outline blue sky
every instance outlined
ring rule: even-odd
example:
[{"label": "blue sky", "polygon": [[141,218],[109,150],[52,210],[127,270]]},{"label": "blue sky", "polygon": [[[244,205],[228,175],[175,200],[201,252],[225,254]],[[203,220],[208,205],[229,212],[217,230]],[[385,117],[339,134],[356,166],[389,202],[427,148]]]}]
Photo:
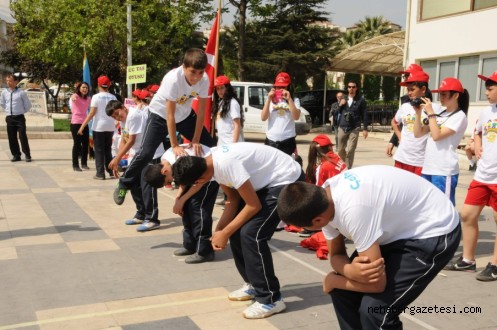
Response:
[{"label": "blue sky", "polygon": [[[407,0],[328,0],[325,10],[330,13],[329,17],[334,24],[344,27],[349,27],[366,16],[383,16],[394,23],[398,24],[405,28]],[[226,0],[222,0],[222,4],[227,8],[232,9],[232,13],[224,14],[223,17],[223,25],[230,25],[233,20],[234,7]],[[212,0],[214,10],[217,8],[218,0]],[[210,25],[206,23],[206,27]]]},{"label": "blue sky", "polygon": [[340,26],[347,27],[351,26],[366,16],[382,16],[394,23],[398,24],[405,28],[407,0],[328,0],[328,4],[325,11],[332,12],[331,17],[332,22]]}]

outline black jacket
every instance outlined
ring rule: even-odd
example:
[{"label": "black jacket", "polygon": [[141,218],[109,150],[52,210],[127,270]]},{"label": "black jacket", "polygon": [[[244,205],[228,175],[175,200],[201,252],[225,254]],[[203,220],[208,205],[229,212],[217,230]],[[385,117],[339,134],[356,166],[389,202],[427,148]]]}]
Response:
[{"label": "black jacket", "polygon": [[363,130],[367,130],[369,124],[369,117],[367,113],[367,107],[365,99],[361,95],[356,95],[353,100],[352,104],[349,106],[347,101],[344,105],[340,107],[340,115],[339,126],[346,132],[354,129],[360,127],[362,122],[363,126]]}]

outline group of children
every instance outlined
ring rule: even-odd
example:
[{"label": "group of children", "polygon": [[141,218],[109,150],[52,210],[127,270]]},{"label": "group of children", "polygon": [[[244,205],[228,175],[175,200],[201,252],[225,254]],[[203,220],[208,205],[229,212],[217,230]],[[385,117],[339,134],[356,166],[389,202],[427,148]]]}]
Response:
[{"label": "group of children", "polygon": [[[174,181],[179,187],[173,211],[183,219],[183,247],[173,252],[178,256],[187,256],[185,263],[212,262],[216,252],[225,249],[229,243],[237,269],[244,282],[241,288],[230,293],[227,298],[235,301],[256,300],[242,312],[244,317],[251,319],[268,317],[285,309],[268,244],[280,221],[310,230],[322,230],[327,240],[333,270],[324,279],[323,290],[331,295],[340,325],[345,328],[400,326],[399,312],[419,295],[442,269],[474,269],[474,253],[477,237],[477,218],[485,204],[497,211],[497,189],[495,140],[497,116],[497,73],[485,78],[488,98],[492,106],[481,114],[475,137],[475,149],[479,164],[462,212],[463,255],[451,261],[460,242],[461,228],[454,202],[454,193],[458,178],[456,148],[466,128],[467,92],[456,79],[446,78],[437,91],[445,111],[426,98],[428,75],[422,71],[412,72],[401,84],[407,87],[411,102],[399,110],[394,123],[404,123],[402,131],[397,130],[401,142],[395,158],[395,167],[369,166],[345,171],[346,165],[333,151],[333,144],[326,135],[317,135],[310,144],[308,164],[304,175],[302,168],[290,155],[295,152],[295,134],[290,128],[299,111],[288,90],[291,78],[285,73],[279,73],[261,114],[261,119],[269,121],[268,134],[265,145],[243,142],[243,113],[228,78],[222,75],[215,80],[214,112],[221,142],[214,148],[212,138],[203,126],[208,80],[204,72],[208,60],[202,50],[192,48],[186,52],[182,66],[167,73],[150,104],[148,114],[143,115],[134,109],[128,110],[115,100],[107,105],[107,115],[125,122],[125,135],[119,155],[131,150],[132,157],[114,192],[114,201],[121,205],[129,189],[137,205],[134,223],[143,225],[145,219],[149,230],[156,228],[156,192],[147,201],[145,211],[139,210],[140,196],[144,199],[145,185],[155,190]],[[224,210],[213,232],[212,212],[219,187],[226,197]],[[496,259],[476,278],[488,281],[497,278]],[[353,240],[357,251],[349,257],[346,253],[344,239]],[[177,131],[192,142],[179,145],[175,133],[165,140],[166,133]],[[368,307],[381,305],[390,307],[370,314]],[[197,114],[191,108],[191,101],[199,97]]]}]

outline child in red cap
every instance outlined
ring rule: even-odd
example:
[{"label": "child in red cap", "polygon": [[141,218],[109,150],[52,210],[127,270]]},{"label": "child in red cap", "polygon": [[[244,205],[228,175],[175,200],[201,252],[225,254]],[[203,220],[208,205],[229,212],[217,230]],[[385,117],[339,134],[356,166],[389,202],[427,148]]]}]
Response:
[{"label": "child in red cap", "polygon": [[[484,207],[489,205],[493,210],[494,219],[497,223],[497,122],[497,70],[492,75],[488,76],[478,75],[479,78],[485,81],[486,95],[489,102],[490,106],[482,110],[476,125],[474,134],[476,158],[479,159],[474,177],[469,186],[466,198],[461,213],[461,220],[463,236],[463,251],[462,255],[457,257],[448,264],[445,269],[458,271],[476,271],[475,252],[477,244],[479,231],[478,226],[479,217]],[[476,279],[482,281],[497,281],[497,238],[494,245],[494,252],[491,260],[483,271],[476,275]]]},{"label": "child in red cap", "polygon": [[235,91],[228,77],[221,75],[216,78],[214,84],[215,86],[214,101],[212,105],[212,112],[215,116],[218,136],[218,146],[231,143],[242,142],[244,141],[243,134],[243,113],[241,110],[240,102],[237,98]]},{"label": "child in red cap", "polygon": [[[414,136],[418,138],[430,133],[427,142],[424,161],[422,171],[422,176],[436,186],[446,194],[455,206],[455,192],[458,180],[459,174],[458,156],[456,152],[458,146],[464,134],[467,127],[467,120],[466,115],[469,105],[469,94],[463,87],[460,81],[455,78],[445,78],[441,83],[439,89],[431,91],[434,93],[440,93],[440,102],[447,110],[436,113],[430,99],[425,97],[420,99],[425,103],[419,107],[415,107]],[[427,114],[427,118],[422,119],[423,111]]]},{"label": "child in red cap", "polygon": [[[333,144],[327,135],[322,134],[318,134],[311,142],[309,146],[308,159],[308,164],[306,170],[306,181],[322,187],[325,181],[337,175],[346,169],[346,164],[337,154],[333,152]],[[307,237],[311,236],[313,232],[304,228],[299,232],[299,236],[303,237]]]},{"label": "child in red cap", "polygon": [[280,72],[276,77],[273,87],[269,93],[267,99],[261,112],[261,120],[264,121],[268,120],[268,128],[267,130],[265,144],[276,148],[290,155],[295,152],[296,146],[295,138],[296,134],[294,121],[300,119],[300,103],[297,98],[294,103],[289,87],[291,83],[291,79],[288,73],[284,72]]}]

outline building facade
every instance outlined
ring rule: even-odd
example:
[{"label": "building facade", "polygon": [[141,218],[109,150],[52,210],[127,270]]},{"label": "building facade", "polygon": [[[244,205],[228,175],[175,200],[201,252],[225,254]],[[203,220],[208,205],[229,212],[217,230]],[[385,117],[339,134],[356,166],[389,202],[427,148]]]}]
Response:
[{"label": "building facade", "polygon": [[[466,133],[471,134],[480,110],[488,104],[485,94],[484,83],[476,76],[480,74],[489,75],[497,69],[497,45],[495,33],[496,29],[495,21],[497,17],[497,0],[407,0],[405,64],[419,63],[430,76],[429,86],[433,89],[439,86],[441,80],[447,77],[457,77],[470,94],[470,108],[468,112],[468,120],[469,124]],[[436,102],[439,95],[434,95]]]}]

